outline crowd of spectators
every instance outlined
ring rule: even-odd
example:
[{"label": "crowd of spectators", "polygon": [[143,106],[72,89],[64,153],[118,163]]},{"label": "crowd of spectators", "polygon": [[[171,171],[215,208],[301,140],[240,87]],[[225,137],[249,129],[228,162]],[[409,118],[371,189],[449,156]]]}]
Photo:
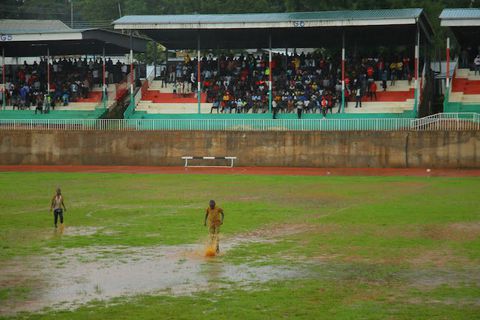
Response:
[{"label": "crowd of spectators", "polygon": [[[212,111],[227,113],[264,113],[268,111],[269,101],[269,79],[271,71],[273,79],[272,106],[274,114],[281,112],[291,113],[296,112],[300,118],[303,113],[322,113],[325,117],[327,113],[340,112],[342,87],[341,82],[341,62],[339,57],[330,57],[315,53],[289,55],[273,54],[271,70],[267,54],[258,54],[221,56],[217,58],[212,56],[204,56],[201,61],[201,72],[202,90],[208,101],[213,104]],[[394,85],[396,80],[411,80],[413,72],[409,56],[395,55],[391,57],[351,58],[346,63],[346,87],[345,94],[346,108],[349,101],[355,101],[355,107],[361,107],[362,100],[366,96],[372,100],[377,98],[377,81],[381,81],[382,90],[386,90],[388,85]],[[195,92],[197,85],[197,60],[186,57],[182,63],[171,64],[162,73],[162,82],[175,84],[175,91],[179,88]]]},{"label": "crowd of spectators", "polygon": [[[5,90],[5,94],[2,93],[1,97],[6,99],[6,104],[18,109],[26,109],[35,108],[35,111],[46,112],[58,105],[67,106],[70,102],[74,102],[84,98],[88,98],[94,86],[103,87],[103,61],[100,59],[64,59],[53,59],[50,63],[50,85],[48,89],[47,59],[45,59],[29,64],[25,61],[22,66],[7,66]],[[126,75],[129,71],[129,67],[119,61],[114,64],[111,59],[107,59],[105,71],[106,84],[120,82]]]}]

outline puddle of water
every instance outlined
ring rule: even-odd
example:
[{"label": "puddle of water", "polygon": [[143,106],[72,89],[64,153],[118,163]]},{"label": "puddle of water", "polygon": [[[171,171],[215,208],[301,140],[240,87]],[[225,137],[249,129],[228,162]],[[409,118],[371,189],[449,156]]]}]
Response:
[{"label": "puddle of water", "polygon": [[[93,247],[78,249],[66,249],[58,253],[53,252],[45,256],[14,261],[10,268],[12,272],[4,272],[8,266],[0,266],[0,288],[6,287],[21,276],[33,289],[27,301],[7,301],[0,306],[0,315],[14,314],[22,311],[35,312],[47,307],[57,307],[61,309],[71,309],[93,300],[105,300],[117,297],[141,294],[159,294],[186,295],[201,291],[225,288],[234,285],[249,287],[255,284],[277,279],[283,279],[301,276],[301,271],[286,267],[266,266],[232,265],[223,262],[221,255],[214,258],[205,257],[205,244],[190,245],[147,247]],[[240,238],[232,238],[222,242],[222,252],[248,240]],[[89,232],[97,232],[97,228],[66,228],[64,234],[85,234]],[[256,241],[252,237],[247,241]]]},{"label": "puddle of water", "polygon": [[79,227],[73,226],[69,226],[61,223],[58,227],[53,229],[53,237],[64,236],[91,236],[100,233],[103,235],[114,235],[118,233],[117,231],[110,230],[103,227],[85,226]]}]

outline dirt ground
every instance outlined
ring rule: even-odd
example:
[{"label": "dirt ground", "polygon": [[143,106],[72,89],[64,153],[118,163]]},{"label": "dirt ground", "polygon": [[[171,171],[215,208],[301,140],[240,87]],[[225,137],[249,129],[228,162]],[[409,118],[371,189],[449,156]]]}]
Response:
[{"label": "dirt ground", "polygon": [[12,165],[10,166],[0,166],[0,172],[74,172],[97,173],[122,173],[155,174],[232,174],[236,175],[240,174],[257,175],[290,175],[313,176],[399,176],[440,177],[480,177],[480,169],[456,169],[398,168],[311,168],[277,167],[246,167],[226,168],[204,167],[158,167],[136,166],[48,166]]}]

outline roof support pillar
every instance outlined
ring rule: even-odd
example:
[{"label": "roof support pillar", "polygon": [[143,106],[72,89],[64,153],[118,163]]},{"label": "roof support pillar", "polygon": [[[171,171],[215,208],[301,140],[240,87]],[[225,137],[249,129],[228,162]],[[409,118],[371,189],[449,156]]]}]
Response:
[{"label": "roof support pillar", "polygon": [[106,64],[105,49],[105,45],[103,46],[102,55],[102,59],[103,63],[102,68],[102,77],[103,81],[102,92],[102,97],[103,107],[106,108],[107,106],[107,94],[106,75]]},{"label": "roof support pillar", "polygon": [[273,112],[272,111],[272,104],[273,94],[272,90],[273,84],[273,79],[272,60],[272,40],[271,33],[269,33],[269,113]]},{"label": "roof support pillar", "polygon": [[6,83],[6,75],[5,56],[5,49],[6,48],[2,47],[2,106],[5,111],[6,103],[6,90],[7,92]]},{"label": "roof support pillar", "polygon": [[288,48],[289,47],[285,48],[285,62],[284,60],[285,64],[285,71],[288,67]]},{"label": "roof support pillar", "polygon": [[450,37],[447,37],[446,54],[446,88],[448,92],[448,90],[450,86]]},{"label": "roof support pillar", "polygon": [[200,53],[201,43],[200,32],[198,32],[197,37],[197,96],[198,110],[198,114],[202,113],[201,112],[201,51]]},{"label": "roof support pillar", "polygon": [[345,61],[346,57],[345,42],[345,30],[343,30],[342,33],[342,51],[341,56],[342,54],[341,61],[341,84],[342,88],[341,95],[342,93],[341,108],[341,113],[345,113]]},{"label": "roof support pillar", "polygon": [[154,80],[157,76],[156,70],[157,62],[157,52],[158,46],[156,41],[154,41],[153,44],[154,45],[153,52],[153,58],[154,76]]},{"label": "roof support pillar", "polygon": [[[170,80],[170,72],[168,63],[169,59],[169,55],[168,51],[169,51],[167,47],[165,47],[165,76],[166,78],[165,82],[165,86],[166,88]],[[163,85],[162,86],[163,88]]]},{"label": "roof support pillar", "polygon": [[48,45],[47,47],[47,95],[51,94],[50,93],[50,53]]},{"label": "roof support pillar", "polygon": [[415,43],[415,93],[414,112],[415,118],[416,116],[418,111],[419,95],[419,60],[420,40],[420,31],[417,22],[417,29]]},{"label": "roof support pillar", "polygon": [[220,50],[218,44],[217,47],[216,53],[217,59],[217,73],[220,74]]},{"label": "roof support pillar", "polygon": [[130,76],[130,105],[133,105],[134,103],[134,75],[133,56],[133,38],[132,31],[130,31]]}]

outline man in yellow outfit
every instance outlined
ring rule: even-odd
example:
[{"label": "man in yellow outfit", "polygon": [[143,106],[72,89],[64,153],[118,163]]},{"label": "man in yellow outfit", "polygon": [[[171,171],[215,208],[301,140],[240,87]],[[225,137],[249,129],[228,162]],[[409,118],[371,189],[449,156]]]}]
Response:
[{"label": "man in yellow outfit", "polygon": [[204,221],[204,226],[207,226],[207,221],[208,219],[209,233],[210,239],[212,246],[216,241],[216,252],[219,253],[219,240],[218,236],[219,236],[220,227],[223,223],[224,218],[224,214],[223,209],[217,206],[214,200],[210,200],[209,205],[210,206],[206,209],[206,213]]}]

